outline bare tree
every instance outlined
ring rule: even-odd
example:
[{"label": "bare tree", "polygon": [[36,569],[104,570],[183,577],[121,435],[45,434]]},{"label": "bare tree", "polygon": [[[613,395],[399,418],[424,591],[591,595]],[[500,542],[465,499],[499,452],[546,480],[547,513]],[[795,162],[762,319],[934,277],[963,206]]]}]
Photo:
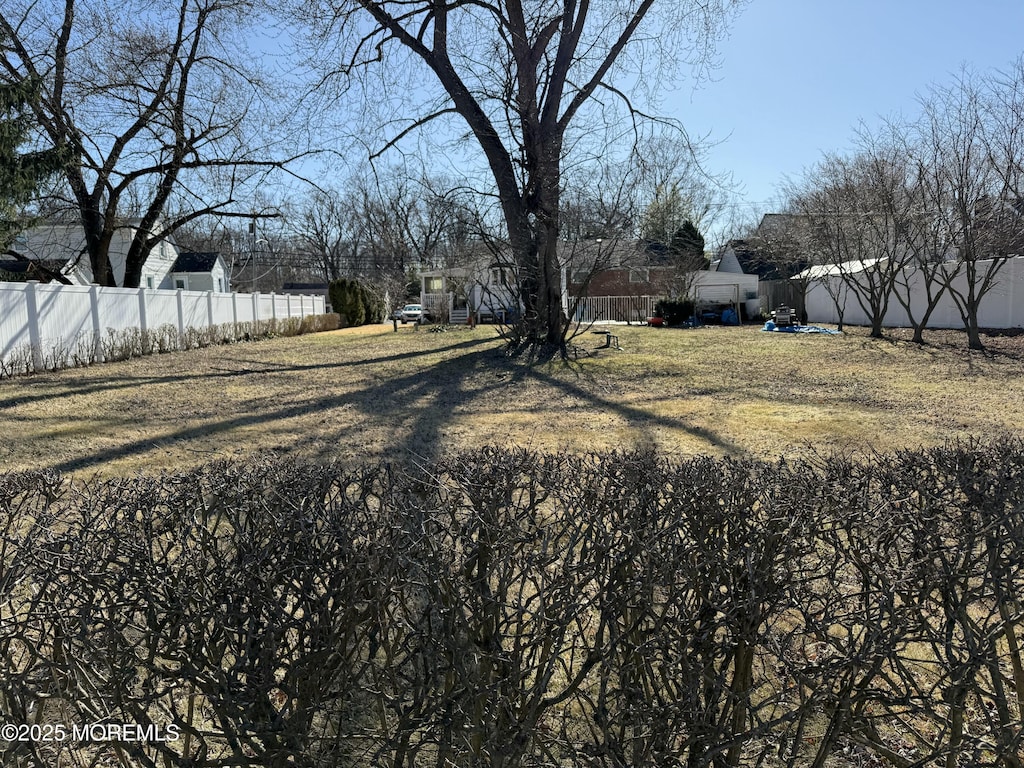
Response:
[{"label": "bare tree", "polygon": [[357,276],[359,253],[364,249],[367,232],[361,209],[359,195],[350,191],[344,193],[317,189],[310,195],[302,206],[293,228],[297,229],[297,237],[302,244],[302,248],[316,264],[324,279],[331,281],[344,277]]},{"label": "bare tree", "polygon": [[908,253],[908,263],[896,282],[894,296],[903,308],[913,329],[913,342],[924,344],[923,332],[953,278],[960,272],[956,265],[947,261],[953,250],[947,229],[929,205],[929,168],[934,167],[934,148],[916,141],[913,131],[908,126],[889,125],[889,134],[905,160],[903,167],[905,190],[900,199],[903,205],[898,205],[898,232]]},{"label": "bare tree", "polygon": [[842,292],[854,298],[870,322],[872,337],[882,337],[882,327],[896,284],[908,262],[908,251],[902,233],[909,198],[906,194],[901,156],[896,145],[884,143],[865,135],[859,152],[852,157],[828,156],[805,178],[803,190],[793,200],[805,218],[811,233],[811,241],[821,256],[820,261],[829,267],[822,280],[826,283],[836,276],[843,282]]},{"label": "bare tree", "polygon": [[335,40],[342,56],[341,70],[348,73],[384,58],[395,65],[406,91],[410,55],[429,71],[444,94],[405,126],[395,140],[440,117],[457,114],[464,122],[486,160],[500,204],[511,254],[517,266],[525,310],[526,338],[532,343],[562,344],[566,322],[562,310],[558,247],[562,162],[569,150],[566,140],[572,127],[600,90],[625,97],[614,76],[644,59],[668,66],[679,59],[678,50],[661,50],[659,40],[679,42],[681,34],[691,37],[690,54],[705,65],[710,45],[737,2],[656,4],[655,0],[622,0],[594,5],[566,0],[538,0],[525,4],[517,0],[484,5],[463,0],[445,5],[426,0],[410,3],[393,0],[353,0],[332,6],[314,5],[321,39]]},{"label": "bare tree", "polygon": [[269,161],[253,134],[262,86],[236,33],[254,8],[248,0],[182,0],[172,5],[101,0],[10,0],[0,12],[0,32],[3,36],[0,76],[8,83],[39,81],[42,92],[35,106],[35,119],[48,141],[74,159],[64,170],[68,208],[82,225],[93,280],[106,286],[116,281],[108,250],[115,230],[130,217],[138,223],[126,258],[124,285],[138,286],[145,262],[155,245],[188,222],[209,213],[249,215],[236,209],[237,198],[280,163]]},{"label": "bare tree", "polygon": [[1024,156],[1019,119],[1013,119],[1013,104],[1019,101],[1019,77],[1008,84],[991,80],[981,81],[964,71],[952,86],[933,89],[923,103],[923,114],[917,129],[923,159],[920,181],[927,208],[943,228],[943,236],[956,255],[948,280],[948,290],[957,304],[972,349],[982,349],[978,316],[983,299],[996,284],[997,277],[1019,239],[1021,222],[1020,165]]}]

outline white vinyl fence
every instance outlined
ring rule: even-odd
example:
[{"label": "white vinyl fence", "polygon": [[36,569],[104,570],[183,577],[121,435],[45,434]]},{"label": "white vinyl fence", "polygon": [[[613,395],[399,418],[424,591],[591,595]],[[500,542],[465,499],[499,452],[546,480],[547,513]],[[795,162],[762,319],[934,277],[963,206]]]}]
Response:
[{"label": "white vinyl fence", "polygon": [[[982,300],[978,314],[979,327],[991,329],[1007,329],[1024,327],[1024,256],[1006,259],[997,273],[995,283]],[[843,322],[850,325],[870,325],[870,318],[840,276],[825,274],[809,285],[806,300],[806,307],[810,323],[838,323],[839,315],[837,301],[844,309]],[[928,328],[963,328],[963,321],[952,294],[947,291],[943,295],[929,320]],[[916,318],[922,317],[927,303],[924,282],[919,273],[908,269],[901,282],[909,286],[910,304]],[[907,313],[896,297],[891,296],[883,323],[885,327],[912,327]],[[966,293],[968,279],[962,273],[952,280],[955,289],[962,294]],[[979,274],[984,275],[991,267],[991,261],[979,261],[977,266]],[[852,274],[847,279],[858,279],[865,285],[865,278]]]},{"label": "white vinyl fence", "polygon": [[325,314],[324,296],[225,293],[50,284],[28,283],[0,283],[0,375],[65,367],[159,351],[168,351],[257,336],[281,323],[296,323],[304,316]]},{"label": "white vinyl fence", "polygon": [[[599,322],[609,322],[646,323],[647,318],[654,315],[654,305],[662,297],[652,296],[598,296],[580,298],[575,311],[570,319],[571,321],[584,324]],[[567,300],[571,311],[575,298],[571,297]]]}]

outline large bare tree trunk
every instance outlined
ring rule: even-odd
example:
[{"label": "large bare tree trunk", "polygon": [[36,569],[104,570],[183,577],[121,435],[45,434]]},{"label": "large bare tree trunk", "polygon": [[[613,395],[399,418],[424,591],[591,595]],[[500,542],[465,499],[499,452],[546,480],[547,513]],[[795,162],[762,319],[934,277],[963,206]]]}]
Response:
[{"label": "large bare tree trunk", "polygon": [[[335,38],[344,49],[343,75],[384,57],[394,45],[419,58],[436,77],[444,96],[429,107],[418,105],[406,127],[388,146],[439,116],[455,114],[463,120],[483,154],[494,183],[508,235],[508,250],[517,273],[524,313],[516,337],[533,345],[556,344],[563,348],[567,326],[562,307],[562,282],[558,248],[561,169],[566,132],[600,87],[626,101],[627,97],[613,82],[612,71],[648,16],[656,0],[610,0],[593,9],[591,3],[572,0],[501,0],[487,5],[461,0],[442,4],[428,0],[351,0],[322,6],[313,14],[320,39]],[[715,38],[714,32],[738,4],[731,1],[710,5],[690,1],[667,5],[661,24],[694,37],[701,61]],[[487,54],[467,53],[461,35],[465,22],[480,33],[474,44]],[[676,59],[665,51],[661,57],[650,57],[654,67],[672,67]],[[627,107],[635,117],[639,114],[627,101]],[[377,51],[377,57],[366,57],[367,51]]]}]

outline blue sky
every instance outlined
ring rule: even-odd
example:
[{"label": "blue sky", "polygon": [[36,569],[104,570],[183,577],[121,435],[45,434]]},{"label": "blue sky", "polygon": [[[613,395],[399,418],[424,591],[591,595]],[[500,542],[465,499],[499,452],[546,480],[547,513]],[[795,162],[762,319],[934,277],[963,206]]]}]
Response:
[{"label": "blue sky", "polygon": [[719,47],[721,67],[695,91],[689,82],[664,101],[663,109],[681,119],[693,136],[710,131],[723,142],[711,151],[708,164],[711,171],[732,173],[752,211],[770,211],[781,181],[814,164],[825,151],[841,151],[850,146],[855,126],[862,120],[869,126],[878,124],[882,116],[917,114],[917,99],[932,83],[949,84],[964,63],[979,71],[1006,69],[1024,52],[1024,0],[870,0],[852,3],[835,0],[753,0],[732,26],[730,36]]}]

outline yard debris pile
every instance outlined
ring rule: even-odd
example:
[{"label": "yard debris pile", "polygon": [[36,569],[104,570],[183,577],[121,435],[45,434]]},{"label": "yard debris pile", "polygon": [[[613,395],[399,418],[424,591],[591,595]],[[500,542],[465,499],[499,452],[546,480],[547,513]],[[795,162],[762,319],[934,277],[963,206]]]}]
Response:
[{"label": "yard debris pile", "polygon": [[798,333],[811,334],[842,335],[842,332],[835,329],[830,329],[818,326],[798,325],[792,325],[780,326],[769,319],[764,325],[762,330],[766,332]]}]

